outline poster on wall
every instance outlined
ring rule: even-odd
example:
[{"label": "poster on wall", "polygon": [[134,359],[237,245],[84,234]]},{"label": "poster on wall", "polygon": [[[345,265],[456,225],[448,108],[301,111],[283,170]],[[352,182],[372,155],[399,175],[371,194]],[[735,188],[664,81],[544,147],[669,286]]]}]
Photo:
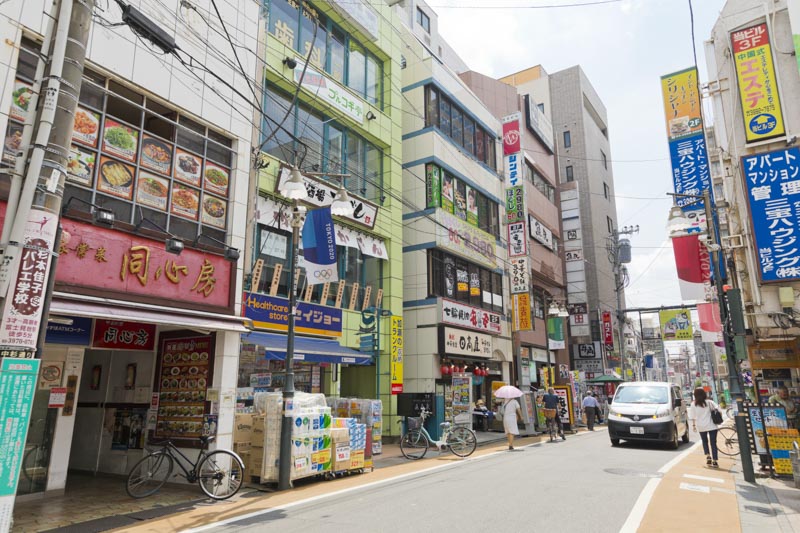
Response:
[{"label": "poster on wall", "polygon": [[527,256],[527,238],[525,232],[525,221],[519,222],[509,223],[507,227],[508,237],[508,253],[509,257]]},{"label": "poster on wall", "polygon": [[470,428],[472,423],[471,402],[471,374],[467,373],[457,373],[452,375],[452,386],[453,424],[468,424]]},{"label": "poster on wall", "polygon": [[171,145],[161,140],[147,134],[143,134],[142,141],[142,151],[140,157],[140,165],[144,168],[169,176],[171,174],[172,166],[173,149]]},{"label": "poster on wall", "polygon": [[441,208],[450,213],[453,213],[455,188],[455,178],[445,171],[442,181],[441,194]]},{"label": "poster on wall", "polygon": [[466,192],[467,212],[466,216],[467,222],[475,226],[478,226],[478,213],[477,198],[478,192],[473,188],[466,185]]},{"label": "poster on wall", "polygon": [[441,206],[441,171],[438,166],[437,166],[430,163],[426,165],[426,207],[431,208],[435,208]]},{"label": "poster on wall", "polygon": [[403,347],[404,343],[403,332],[403,317],[393,315],[391,318],[390,331],[390,363],[391,393],[395,395],[403,392],[404,376],[404,352]]},{"label": "poster on wall", "polygon": [[114,413],[114,418],[111,449],[116,450],[143,449],[146,431],[147,409],[116,409]]},{"label": "poster on wall", "polygon": [[460,220],[467,220],[467,215],[466,194],[467,186],[463,181],[454,179],[454,213]]},{"label": "poster on wall", "polygon": [[33,94],[32,85],[22,80],[16,79],[14,83],[14,89],[12,93],[12,100],[9,114],[9,118],[23,122],[26,120],[28,113],[30,100]]},{"label": "poster on wall", "polygon": [[162,340],[159,356],[159,368],[156,379],[159,392],[159,401],[155,437],[160,438],[198,438],[202,432],[204,416],[206,412],[206,391],[211,382],[212,336],[194,336],[186,337],[167,338]]},{"label": "poster on wall", "polygon": [[788,422],[785,408],[781,407],[762,407],[765,421],[762,421],[759,407],[749,406],[747,408],[753,435],[756,453],[760,455],[767,453],[766,444],[767,435],[773,429],[784,429],[788,428]]},{"label": "poster on wall", "polygon": [[121,123],[106,117],[104,127],[102,151],[109,154],[132,163],[136,161],[139,132]]}]

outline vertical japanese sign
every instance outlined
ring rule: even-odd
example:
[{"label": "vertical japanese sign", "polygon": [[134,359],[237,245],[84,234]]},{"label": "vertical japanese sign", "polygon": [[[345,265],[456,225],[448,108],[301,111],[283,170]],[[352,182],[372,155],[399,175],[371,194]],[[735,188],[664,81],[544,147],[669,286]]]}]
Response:
[{"label": "vertical japanese sign", "polygon": [[790,2],[788,6],[790,25],[794,44],[795,54],[798,64],[798,70],[800,70],[800,3],[794,2]]},{"label": "vertical japanese sign", "polygon": [[441,171],[438,166],[430,163],[426,165],[426,207],[431,208],[439,207],[441,204]]},{"label": "vertical japanese sign", "polygon": [[513,331],[528,331],[532,329],[530,299],[530,293],[512,294],[512,327]]},{"label": "vertical japanese sign", "polygon": [[678,309],[676,310],[664,310],[659,312],[659,317],[661,325],[662,335],[663,340],[693,340],[693,331],[691,319],[691,315],[688,309]]},{"label": "vertical japanese sign", "polygon": [[[675,193],[698,195],[710,187],[710,174],[703,128],[700,99],[697,88],[697,71],[694,67],[661,77],[662,90],[674,187]],[[701,204],[690,198],[680,198],[676,201],[680,206],[694,202],[693,208],[697,209]]]},{"label": "vertical japanese sign", "polygon": [[390,356],[391,390],[392,395],[403,393],[403,317],[393,315],[391,318]]},{"label": "vertical japanese sign", "polygon": [[529,275],[529,264],[527,255],[522,257],[512,258],[509,260],[510,268],[510,278],[511,284],[510,291],[512,294],[527,293],[530,291]]},{"label": "vertical japanese sign", "polygon": [[37,359],[29,359],[1,358],[0,363],[0,429],[0,491],[0,531],[10,531],[15,496],[19,479],[20,469],[24,454],[31,411],[41,361]]},{"label": "vertical japanese sign", "polygon": [[524,222],[525,218],[524,189],[522,185],[519,185],[506,188],[506,214],[508,223],[520,222]]},{"label": "vertical japanese sign", "polygon": [[613,350],[614,339],[613,338],[613,327],[611,317],[611,313],[608,311],[604,311],[602,314],[602,332],[604,345],[606,346],[607,350]]},{"label": "vertical japanese sign", "polygon": [[547,320],[547,327],[548,349],[553,350],[563,349],[566,348],[564,330],[564,319],[559,317],[549,317]]},{"label": "vertical japanese sign", "polygon": [[521,114],[517,112],[507,116],[502,119],[503,135],[503,151],[505,156],[517,153],[521,151],[520,122]]},{"label": "vertical japanese sign", "polygon": [[336,243],[334,227],[330,207],[326,207],[309,211],[303,227],[302,237],[304,253],[304,258],[303,262],[305,266],[308,285],[312,285],[338,281]]},{"label": "vertical japanese sign", "polygon": [[0,323],[0,352],[5,356],[27,357],[33,358],[36,348],[52,254],[58,225],[58,215],[39,209],[32,209],[24,231],[23,243],[15,277],[11,280]]},{"label": "vertical japanese sign", "polygon": [[766,23],[763,23],[732,32],[731,39],[738,82],[740,100],[743,116],[747,142],[755,142],[784,135],[785,131],[768,30]]},{"label": "vertical japanese sign", "polygon": [[525,230],[525,221],[519,222],[509,223],[507,227],[508,235],[508,255],[511,257],[527,256],[527,236]]},{"label": "vertical japanese sign", "polygon": [[800,193],[800,148],[794,147],[788,149],[742,157],[742,167],[748,192],[748,200],[759,263],[762,281],[785,281],[800,279],[800,247],[797,243],[800,220],[800,205],[797,200]]}]

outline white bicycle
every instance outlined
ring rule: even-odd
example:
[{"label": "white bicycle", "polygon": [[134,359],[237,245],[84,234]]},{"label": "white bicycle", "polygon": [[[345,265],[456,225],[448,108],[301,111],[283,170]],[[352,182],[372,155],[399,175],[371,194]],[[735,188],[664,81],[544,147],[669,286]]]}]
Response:
[{"label": "white bicycle", "polygon": [[428,448],[432,445],[440,451],[444,451],[448,449],[454,454],[460,457],[466,457],[472,454],[477,446],[477,437],[473,431],[465,427],[455,426],[448,422],[440,423],[443,432],[441,440],[434,440],[424,427],[424,421],[432,414],[423,407],[420,412],[420,417],[405,417],[406,427],[400,442],[400,450],[407,459],[417,460],[423,458],[427,452]]}]

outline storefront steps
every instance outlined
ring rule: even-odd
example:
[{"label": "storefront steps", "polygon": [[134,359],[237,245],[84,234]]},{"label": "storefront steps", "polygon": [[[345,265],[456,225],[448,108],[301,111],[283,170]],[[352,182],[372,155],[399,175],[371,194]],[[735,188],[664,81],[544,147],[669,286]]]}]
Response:
[{"label": "storefront steps", "polygon": [[[211,520],[211,516],[243,514],[259,508],[267,508],[311,496],[409,473],[429,467],[432,461],[462,461],[448,451],[440,453],[431,449],[422,461],[409,461],[403,457],[398,444],[383,444],[383,453],[374,457],[374,472],[360,475],[351,475],[328,482],[311,479],[297,483],[294,490],[286,492],[275,492],[268,486],[248,484],[229,502],[213,502],[204,498],[198,486],[171,484],[165,485],[157,495],[139,500],[130,498],[125,491],[125,478],[121,476],[70,475],[65,495],[20,502],[15,507],[13,533],[43,532],[54,533],[90,533],[114,530],[136,530],[140,527],[149,531],[174,531],[174,520]],[[505,447],[506,435],[496,432],[477,432],[479,446],[475,456],[502,451]],[[543,441],[545,437],[541,435],[531,437],[519,436],[514,443],[520,447]]]}]

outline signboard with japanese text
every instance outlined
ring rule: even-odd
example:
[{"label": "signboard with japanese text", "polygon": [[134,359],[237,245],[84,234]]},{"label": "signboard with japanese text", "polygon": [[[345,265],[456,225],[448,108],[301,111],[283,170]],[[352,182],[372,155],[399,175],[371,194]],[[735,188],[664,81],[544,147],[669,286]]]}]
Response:
[{"label": "signboard with japanese text", "polygon": [[403,393],[403,369],[404,365],[403,334],[403,318],[392,314],[390,328],[390,365],[391,391],[392,395]]},{"label": "signboard with japanese text", "polygon": [[58,215],[39,209],[31,209],[24,231],[23,240],[24,247],[20,249],[15,272],[12,273],[0,323],[0,348],[4,351],[3,356],[11,356],[14,350],[17,357],[32,358],[36,350],[51,260],[58,224]]},{"label": "signboard with japanese text", "polygon": [[503,138],[503,154],[506,156],[520,152],[521,148],[520,122],[521,114],[517,112],[502,118]]},{"label": "signboard with japanese text", "polygon": [[532,215],[529,214],[528,217],[530,237],[536,240],[551,250],[553,249],[553,232]]},{"label": "signboard with japanese text", "polygon": [[579,261],[583,261],[583,251],[580,247],[576,249],[564,250],[564,260],[567,262]]},{"label": "signboard with japanese text", "polygon": [[302,88],[314,94],[319,101],[327,104],[351,118],[360,125],[364,122],[365,112],[365,103],[362,99],[310,66],[305,66],[305,58],[297,57],[296,62],[302,67],[293,69],[294,82],[302,86]]},{"label": "signboard with japanese text", "polygon": [[465,258],[492,269],[497,268],[497,259],[495,253],[495,238],[490,234],[479,229],[440,209],[436,209],[435,218],[437,223],[436,232],[436,241],[437,245]]},{"label": "signboard with japanese text", "polygon": [[91,347],[118,350],[140,350],[149,351],[155,348],[156,325],[152,324],[96,319]]},{"label": "signboard with japanese text", "polygon": [[524,187],[521,185],[516,185],[506,189],[506,214],[508,223],[523,222],[525,221]]},{"label": "signboard with japanese text", "polygon": [[672,141],[697,134],[703,131],[702,111],[698,91],[698,76],[696,68],[692,67],[673,73],[661,77],[662,93],[667,126],[668,140]]},{"label": "signboard with japanese text", "polygon": [[486,334],[463,330],[445,326],[441,326],[439,332],[439,353],[451,356],[463,356],[487,358],[491,358],[493,350],[492,337]]},{"label": "signboard with japanese text", "polygon": [[731,40],[733,51],[733,59],[737,74],[740,102],[742,111],[747,142],[753,142],[783,136],[785,132],[777,79],[774,67],[768,28],[766,22],[731,32]]},{"label": "signboard with japanese text", "polygon": [[426,166],[426,206],[430,208],[441,207],[441,169],[437,166],[429,162]]},{"label": "signboard with japanese text", "polygon": [[521,153],[504,156],[504,169],[506,178],[511,186],[516,186],[521,184],[522,180],[522,171],[523,161]]},{"label": "signboard with japanese text", "polygon": [[526,112],[527,126],[539,139],[548,150],[553,154],[555,145],[552,122],[547,117],[543,111],[538,107],[536,102],[531,95],[525,95],[526,105]]},{"label": "signboard with japanese text", "polygon": [[687,309],[678,309],[676,310],[665,310],[659,311],[659,317],[663,340],[693,340],[693,330],[690,311]]},{"label": "signboard with japanese text", "polygon": [[93,321],[91,318],[79,317],[67,317],[73,322],[70,324],[62,324],[54,322],[48,322],[45,342],[49,344],[63,344],[88,346],[90,345]]},{"label": "signboard with japanese text", "polygon": [[613,349],[614,342],[613,333],[613,328],[611,314],[609,311],[604,311],[602,314],[602,330],[603,342],[607,349]]},{"label": "signboard with japanese text", "polygon": [[510,292],[513,294],[526,293],[530,291],[530,282],[529,263],[527,255],[526,256],[509,259]]},{"label": "signboard with japanese text", "polygon": [[442,298],[442,323],[463,327],[493,334],[499,334],[502,330],[502,318],[500,314],[478,308],[468,305]]},{"label": "signboard with japanese text", "polygon": [[13,505],[26,446],[29,423],[41,360],[33,359],[0,358],[0,365],[0,437],[0,511],[0,531],[10,531]]},{"label": "signboard with japanese text", "polygon": [[[303,175],[303,181],[308,195],[302,201],[312,206],[321,207],[327,207],[331,205],[337,193],[337,187],[314,177]],[[372,229],[375,225],[377,217],[378,207],[374,204],[350,194],[351,203],[354,209],[352,214],[342,217],[363,226]],[[284,165],[280,169],[275,191],[280,191],[284,184],[289,180],[291,169]]]},{"label": "signboard with japanese text", "polygon": [[225,260],[222,256],[186,249],[179,255],[168,253],[165,249],[163,241],[157,241],[118,231],[111,230],[64,218],[62,222],[63,232],[55,282],[65,285],[83,287],[119,293],[126,300],[131,294],[159,299],[166,305],[178,307],[187,304],[197,304],[226,311],[230,309],[231,293],[231,272],[236,264]]},{"label": "signboard with japanese text", "polygon": [[800,206],[797,202],[797,196],[800,192],[800,148],[792,147],[788,149],[742,157],[742,170],[746,184],[756,251],[759,261],[762,282],[787,281],[800,279],[800,247],[796,244],[800,235]]},{"label": "signboard with japanese text", "polygon": [[[254,326],[258,328],[282,331],[288,331],[289,299],[244,291],[243,304],[243,316],[252,319]],[[302,333],[338,337],[342,335],[342,309],[313,304],[305,302],[298,302],[298,314],[295,320],[295,332]]]},{"label": "signboard with japanese text", "polygon": [[512,295],[512,331],[528,331],[532,329],[531,310],[530,294],[526,292],[526,293]]},{"label": "signboard with japanese text", "polygon": [[602,353],[599,340],[594,342],[586,344],[573,344],[573,368],[579,371],[598,373],[602,373],[603,369],[602,360]]},{"label": "signboard with japanese text", "polygon": [[[706,189],[710,189],[711,178],[705,140],[703,133],[693,135],[669,142],[669,147],[672,170],[673,183],[675,192],[679,194],[701,195]],[[692,204],[692,210],[702,206],[702,202],[692,198],[678,198],[675,203],[682,207],[687,204]]]},{"label": "signboard with japanese text", "polygon": [[519,222],[509,223],[507,227],[508,235],[508,253],[509,257],[527,256],[527,237],[525,233],[525,221]]}]

